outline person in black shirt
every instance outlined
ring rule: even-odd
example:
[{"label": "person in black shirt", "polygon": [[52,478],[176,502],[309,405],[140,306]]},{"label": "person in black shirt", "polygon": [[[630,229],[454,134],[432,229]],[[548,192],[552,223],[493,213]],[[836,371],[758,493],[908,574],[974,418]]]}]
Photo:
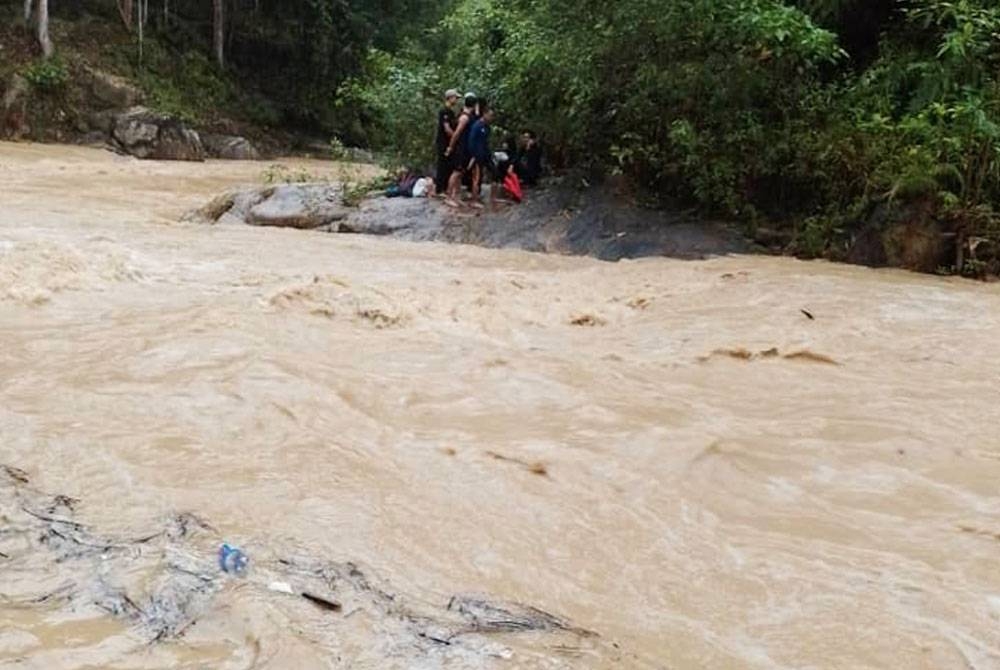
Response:
[{"label": "person in black shirt", "polygon": [[515,167],[518,176],[525,185],[532,187],[536,186],[542,173],[542,150],[537,137],[533,131],[528,130],[522,134],[520,150],[517,157]]},{"label": "person in black shirt", "polygon": [[436,136],[436,149],[437,167],[435,181],[437,192],[442,194],[446,191],[452,171],[452,162],[446,154],[456,127],[456,118],[453,108],[459,97],[458,90],[450,89],[445,94],[444,107],[438,112]]},{"label": "person in black shirt", "polygon": [[463,177],[469,170],[469,160],[467,148],[467,138],[471,125],[471,118],[478,101],[474,96],[466,96],[463,109],[457,120],[454,132],[445,153],[445,157],[449,159],[452,172],[449,180],[446,198],[446,203],[452,206],[459,206],[458,199],[458,193]]}]

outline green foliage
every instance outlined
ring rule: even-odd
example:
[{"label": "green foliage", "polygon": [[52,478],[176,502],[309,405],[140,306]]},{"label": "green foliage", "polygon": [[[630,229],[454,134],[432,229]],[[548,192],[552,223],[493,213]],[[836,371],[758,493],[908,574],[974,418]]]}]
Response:
[{"label": "green foliage", "polygon": [[268,166],[261,175],[261,180],[267,185],[278,184],[311,183],[325,180],[310,173],[309,171],[302,168],[296,169],[291,168],[283,164],[276,163]]},{"label": "green foliage", "polygon": [[372,50],[365,61],[362,74],[346,81],[338,90],[335,111],[340,118],[347,119],[358,116],[356,110],[364,110],[367,123],[348,134],[378,148],[399,161],[405,160],[416,163],[425,163],[433,160],[434,120],[440,94],[444,89],[436,66],[401,56],[395,57],[377,50]]},{"label": "green foliage", "polygon": [[348,149],[340,139],[335,137],[330,140],[330,158],[335,161],[345,161],[350,160],[351,156],[350,150]]},{"label": "green foliage", "polygon": [[69,72],[67,66],[61,59],[55,57],[48,59],[41,59],[33,62],[22,69],[19,74],[36,90],[47,93],[63,89],[69,80]]},{"label": "green foliage", "polygon": [[[191,123],[208,122],[237,106],[237,94],[234,82],[216,68],[206,53],[198,50],[186,50],[178,54],[164,41],[155,37],[145,37],[142,63],[137,62],[134,45],[127,44],[117,47],[114,55],[118,70],[130,75],[146,93],[150,107]],[[266,101],[254,98],[247,104],[241,104],[239,111],[242,116],[259,116],[260,105],[267,105]]]},{"label": "green foliage", "polygon": [[[658,196],[679,199],[748,221],[785,221],[798,232],[798,250],[816,256],[832,250],[880,203],[897,208],[922,202],[944,226],[964,235],[994,235],[999,228],[991,204],[1000,197],[1000,6],[990,0],[818,0],[677,0],[672,2],[571,0],[459,0],[437,26],[393,54],[373,52],[360,73],[341,89],[341,100],[365,112],[366,139],[409,160],[426,160],[430,151],[433,113],[442,89],[456,87],[483,94],[500,108],[503,125],[538,129],[552,162],[621,173]],[[844,51],[838,31],[852,52]]]},{"label": "green foliage", "polygon": [[[643,199],[686,203],[748,222],[795,230],[795,248],[806,255],[836,255],[875,212],[919,211],[960,240],[990,240],[980,249],[1000,249],[1000,117],[1000,4],[993,0],[407,0],[303,0],[229,4],[226,70],[210,62],[211,2],[172,0],[170,21],[150,23],[140,68],[132,45],[118,70],[139,79],[154,107],[192,121],[211,122],[222,114],[335,138],[329,154],[344,159],[347,145],[375,148],[388,165],[425,164],[433,160],[434,120],[444,89],[473,90],[500,110],[497,130],[531,128],[539,133],[551,165],[619,174],[641,188]],[[24,74],[39,90],[58,90],[68,75],[59,60],[25,67]],[[982,259],[958,256],[955,271],[979,272]],[[274,171],[269,181],[294,180],[295,176]]]},{"label": "green foliage", "polygon": [[343,191],[342,200],[343,204],[349,207],[358,207],[372,192],[383,192],[388,186],[391,180],[387,177],[383,176],[377,176],[365,179],[359,178],[348,178],[343,181]]}]

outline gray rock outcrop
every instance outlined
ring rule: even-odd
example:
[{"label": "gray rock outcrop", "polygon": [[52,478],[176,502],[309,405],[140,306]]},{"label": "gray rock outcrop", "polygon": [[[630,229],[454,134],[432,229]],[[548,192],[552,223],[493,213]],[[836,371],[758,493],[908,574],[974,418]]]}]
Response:
[{"label": "gray rock outcrop", "polygon": [[142,94],[136,87],[123,78],[102,71],[87,67],[83,70],[86,84],[91,94],[91,99],[107,108],[122,109],[132,108],[141,102]]},{"label": "gray rock outcrop", "polygon": [[230,135],[202,134],[202,142],[209,157],[230,160],[259,160],[259,153],[254,145],[244,137]]},{"label": "gray rock outcrop", "polygon": [[112,139],[123,151],[139,158],[146,159],[197,161],[204,160],[206,155],[200,136],[178,119],[140,107],[135,107],[114,117],[112,125]]}]

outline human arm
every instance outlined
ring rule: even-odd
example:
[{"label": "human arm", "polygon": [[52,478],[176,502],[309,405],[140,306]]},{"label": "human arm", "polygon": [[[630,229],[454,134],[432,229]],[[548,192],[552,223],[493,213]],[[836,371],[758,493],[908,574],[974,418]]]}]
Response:
[{"label": "human arm", "polygon": [[459,119],[456,127],[450,139],[448,148],[445,153],[446,156],[450,156],[454,151],[459,137],[461,137],[463,131],[469,122],[469,117],[466,115],[462,115]]}]

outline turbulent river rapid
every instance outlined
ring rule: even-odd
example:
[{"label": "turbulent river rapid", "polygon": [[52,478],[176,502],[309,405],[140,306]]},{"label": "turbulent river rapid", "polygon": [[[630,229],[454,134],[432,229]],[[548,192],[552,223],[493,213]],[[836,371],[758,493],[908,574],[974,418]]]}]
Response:
[{"label": "turbulent river rapid", "polygon": [[[182,214],[230,186],[260,181],[262,163],[145,163],[85,148],[0,144],[0,466],[0,665],[14,668],[311,668],[1000,669],[1000,291],[996,285],[779,258],[736,256],[696,262],[659,258],[619,262],[279,229],[177,223]],[[211,561],[222,541],[238,545],[252,557],[246,578],[221,575]],[[305,588],[339,602],[339,612],[296,596]],[[337,178],[331,164],[306,163],[305,170]],[[199,595],[171,599],[185,583]],[[186,619],[163,618],[178,602]]]}]

